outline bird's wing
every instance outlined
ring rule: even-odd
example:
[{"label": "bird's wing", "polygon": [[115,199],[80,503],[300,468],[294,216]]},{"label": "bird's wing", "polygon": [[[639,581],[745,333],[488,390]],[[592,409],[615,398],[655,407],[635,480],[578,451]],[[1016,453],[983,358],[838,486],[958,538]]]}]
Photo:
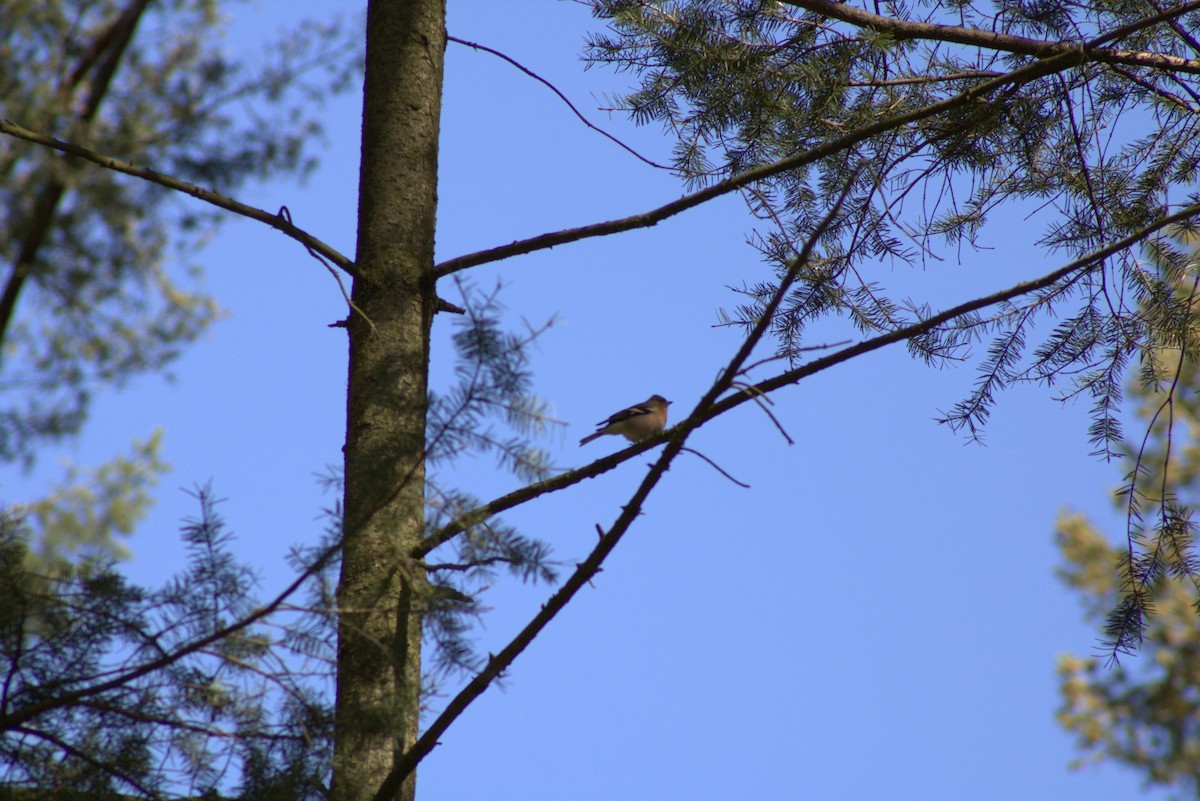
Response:
[{"label": "bird's wing", "polygon": [[606,420],[596,424],[602,426],[615,424],[651,413],[651,408],[644,404],[638,404],[615,413]]}]

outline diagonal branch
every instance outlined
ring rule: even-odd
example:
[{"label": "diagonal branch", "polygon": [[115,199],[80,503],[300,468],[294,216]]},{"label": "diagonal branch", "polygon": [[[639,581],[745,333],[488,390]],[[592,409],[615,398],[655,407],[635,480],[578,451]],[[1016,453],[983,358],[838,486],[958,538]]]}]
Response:
[{"label": "diagonal branch", "polygon": [[1088,56],[1084,49],[1077,47],[978,84],[946,99],[912,111],[885,118],[796,155],[733,176],[646,212],[604,222],[549,233],[451,259],[435,266],[435,277],[439,278],[461,270],[589,238],[608,235],[651,226],[711,200],[787,171],[793,170],[852,147],[888,131],[906,126],[981,99],[1004,87],[1016,86],[1087,63]]},{"label": "diagonal branch", "polygon": [[[1016,284],[1004,290],[963,303],[913,324],[858,343],[835,353],[819,358],[754,385],[750,390],[756,393],[764,393],[774,391],[847,360],[882,347],[922,335],[958,317],[1049,287],[1075,273],[1083,273],[1093,269],[1109,257],[1135,244],[1163,228],[1200,216],[1200,203],[1194,203],[1175,213],[1161,218],[1148,226],[1081,257],[1037,279]],[[724,399],[716,404],[706,419],[710,419],[749,400],[747,396],[740,393]]]},{"label": "diagonal branch", "polygon": [[[1196,203],[1073,261],[1046,275],[964,303],[920,321],[859,342],[743,389],[716,402],[696,424],[702,424],[738,406],[855,357],[923,334],[958,317],[1050,286],[1070,275],[1093,268],[1096,264],[1171,225],[1200,216],[1200,203]],[[588,465],[514,491],[480,506],[456,519],[432,534],[410,555],[419,559],[471,526],[546,493],[562,490],[586,479],[594,478],[660,444],[675,434],[677,427],[652,439],[637,443]]]},{"label": "diagonal branch", "polygon": [[[644,503],[676,456],[684,450],[685,441],[704,419],[704,413],[735,378],[751,352],[767,331],[768,325],[762,322],[750,332],[728,364],[688,418],[671,430],[669,441],[608,532],[602,532],[596,547],[512,641],[497,654],[489,656],[488,664],[461,690],[411,747],[398,758],[374,797],[374,801],[386,801],[394,797],[402,782],[415,770],[417,765],[438,743],[438,739],[472,702],[482,694],[515,660],[579,591],[599,572],[602,564],[641,513]],[[780,304],[819,240],[837,216],[857,174],[857,169],[846,179],[846,187],[825,217],[810,235],[768,304],[764,319]]]},{"label": "diagonal branch", "polygon": [[889,34],[898,40],[915,39],[941,41],[1030,56],[1042,59],[1085,48],[1088,60],[1200,74],[1200,61],[1167,54],[1105,48],[1099,46],[1105,42],[1113,41],[1149,26],[1181,16],[1200,7],[1198,0],[1175,6],[1143,19],[1115,29],[1087,43],[1053,42],[978,29],[932,23],[907,21],[875,14],[849,5],[828,0],[782,0],[787,4],[859,27]]},{"label": "diagonal branch", "polygon": [[342,547],[340,539],[327,547],[285,588],[272,600],[238,620],[161,656],[126,669],[119,670],[108,680],[58,695],[44,698],[12,712],[0,714],[0,732],[8,731],[20,726],[48,711],[72,707],[85,699],[119,688],[146,675],[167,667],[232,635],[273,614],[311,577],[317,573]]},{"label": "diagonal branch", "polygon": [[374,796],[374,801],[389,801],[450,725],[503,673],[577,593],[598,573],[602,564],[639,514],[646,499],[683,447],[688,435],[702,424],[746,402],[855,357],[922,334],[965,314],[1050,286],[1074,273],[1088,271],[1107,257],[1172,224],[1200,215],[1200,203],[1194,204],[1045,275],[992,294],[971,300],[918,322],[866,340],[743,389],[716,402],[715,398],[731,386],[747,357],[764,334],[773,311],[780,304],[800,268],[808,259],[821,233],[832,223],[854,180],[852,175],[846,189],[817,229],[808,239],[773,295],[758,323],[689,417],[668,431],[580,470],[563,475],[518,492],[481,507],[430,536],[414,553],[424,554],[459,531],[467,519],[477,520],[516,504],[506,502],[519,495],[526,500],[552,488],[559,489],[594,475],[667,440],[667,445],[608,532],[600,531],[600,542],[522,630],[500,652],[489,656],[487,666],[469,681],[410,748],[398,757]]},{"label": "diagonal branch", "polygon": [[1004,87],[1015,87],[1095,60],[1200,73],[1200,61],[1155,54],[1140,54],[1102,49],[1101,45],[1162,21],[1200,8],[1200,0],[1189,2],[1101,34],[1088,41],[1074,44],[1042,42],[969,29],[899,21],[821,0],[792,0],[792,4],[836,17],[853,12],[862,25],[869,21],[898,35],[906,29],[910,35],[939,33],[949,41],[949,31],[960,31],[970,44],[987,47],[1017,46],[1024,41],[1023,50],[1039,60],[980,83],[946,99],[912,111],[885,118],[799,154],[736,175],[644,213],[585,226],[548,233],[447,260],[434,268],[437,278],[465,269],[581,240],[649,227],[704,203],[754,183],[806,165],[884,133],[979,100]]},{"label": "diagonal branch", "polygon": [[60,750],[66,755],[79,760],[125,783],[141,793],[145,798],[158,799],[164,797],[143,784],[128,771],[123,770],[117,765],[111,762],[101,762],[85,750],[78,749],[48,730],[32,729],[22,726],[15,729],[20,734],[46,741]]},{"label": "diagonal branch", "polygon": [[96,164],[102,167],[138,178],[194,197],[217,207],[266,224],[323,256],[352,277],[358,274],[353,262],[340,252],[278,215],[237,201],[216,192],[153,170],[111,157],[74,143],[66,142],[28,129],[9,119],[0,119],[0,133],[47,147]]},{"label": "diagonal branch", "polygon": [[669,171],[673,169],[667,165],[660,164],[642,155],[613,135],[590,122],[560,90],[549,81],[505,54],[487,46],[448,35],[447,40],[493,55],[505,61],[520,71],[549,88],[571,111],[585,126],[613,142],[644,163],[655,168]]},{"label": "diagonal branch", "polygon": [[602,533],[599,543],[564,583],[544,604],[518,635],[496,654],[489,656],[487,666],[468,682],[410,748],[398,757],[374,796],[374,801],[389,801],[394,798],[403,781],[414,771],[421,760],[438,744],[438,740],[463,711],[497,679],[566,605],[599,571],[602,564],[640,513],[642,505],[683,446],[684,436],[673,437],[607,533]]}]

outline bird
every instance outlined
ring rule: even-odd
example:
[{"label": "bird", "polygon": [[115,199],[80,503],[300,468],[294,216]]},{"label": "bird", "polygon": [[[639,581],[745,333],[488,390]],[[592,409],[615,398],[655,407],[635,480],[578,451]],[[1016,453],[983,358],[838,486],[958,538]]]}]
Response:
[{"label": "bird", "polygon": [[580,440],[580,447],[604,435],[622,435],[632,442],[642,441],[662,432],[666,428],[667,408],[672,402],[655,393],[647,400],[624,409],[597,424],[598,430]]}]

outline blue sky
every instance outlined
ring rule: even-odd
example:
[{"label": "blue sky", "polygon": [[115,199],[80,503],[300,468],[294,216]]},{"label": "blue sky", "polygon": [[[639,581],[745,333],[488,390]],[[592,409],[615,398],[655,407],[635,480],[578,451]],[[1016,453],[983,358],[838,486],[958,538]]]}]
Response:
[{"label": "blue sky", "polygon": [[[1063,510],[1083,511],[1118,531],[1107,497],[1122,468],[1089,457],[1087,402],[1061,405],[1043,388],[1022,387],[1003,395],[980,447],[933,421],[972,388],[973,370],[925,368],[896,346],[822,373],[776,394],[774,412],[797,443],[790,447],[750,404],[706,426],[688,442],[752,488],[739,489],[696,458],[679,458],[601,574],[516,662],[503,690],[492,689],[455,724],[421,768],[418,793],[423,801],[459,799],[970,799],[1131,797],[1140,793],[1135,775],[1110,766],[1069,772],[1073,744],[1056,725],[1055,655],[1093,652],[1098,633],[1081,622],[1079,605],[1055,580],[1054,518]],[[58,474],[60,460],[97,464],[162,425],[168,474],[153,513],[132,541],[134,577],[153,584],[183,561],[177,527],[196,507],[182,489],[212,480],[241,556],[261,572],[264,597],[289,579],[283,556],[291,544],[315,542],[332,499],[314,477],[341,460],[346,363],[342,300],[333,279],[296,244],[253,222],[231,221],[201,254],[206,284],[230,315],[175,365],[173,382],[150,376],[99,397],[85,437],[42,458],[36,475],[8,483],[30,493]],[[644,231],[569,245],[470,271],[482,289],[500,283],[512,326],[557,318],[533,354],[537,390],[568,425],[546,443],[559,467],[576,467],[619,447],[613,438],[576,446],[593,422],[656,391],[675,401],[676,420],[687,413],[740,343],[736,329],[715,327],[717,311],[739,302],[728,287],[763,279],[767,270],[745,241],[754,229],[740,199],[728,197]],[[649,210],[683,193],[680,185],[581,125],[552,93],[493,56],[451,44],[447,55],[437,255],[444,259],[540,233]],[[588,10],[572,2],[449,0],[450,34],[499,49],[553,82],[591,119],[657,161],[668,160],[672,143],[656,128],[638,129],[597,109],[629,79],[579,62]],[[287,203],[297,224],[351,256],[354,246],[360,97],[354,93],[327,106],[320,168],[308,183],[248,187],[237,199],[271,209]],[[951,253],[921,269],[886,262],[871,269],[885,287],[945,307],[1052,269],[1034,247],[1039,227],[1013,213],[984,231],[982,252]],[[647,458],[504,515],[527,534],[546,540],[568,568],[584,556],[644,474]],[[500,649],[552,590],[501,579],[483,598],[492,607],[476,637],[481,651]],[[231,5],[231,46],[254,53],[257,42],[290,19],[334,13],[343,3]],[[464,488],[486,499],[517,485],[485,457],[467,459],[454,475]],[[435,320],[434,383],[450,381],[449,316]],[[856,335],[832,325],[830,341]]]}]

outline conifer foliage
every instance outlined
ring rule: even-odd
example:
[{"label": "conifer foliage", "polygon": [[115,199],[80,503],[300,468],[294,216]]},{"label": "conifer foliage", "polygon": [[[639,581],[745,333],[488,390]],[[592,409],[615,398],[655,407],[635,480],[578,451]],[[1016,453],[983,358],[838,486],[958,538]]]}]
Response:
[{"label": "conifer foliage", "polygon": [[[82,532],[78,520],[128,521],[151,479],[110,470],[137,501],[132,507],[108,493],[99,513],[16,510],[0,526],[0,616],[0,747],[14,785],[140,795],[224,793],[256,798],[414,799],[417,764],[601,568],[694,430],[735,407],[752,402],[768,414],[771,392],[898,342],[929,364],[975,361],[978,383],[941,421],[978,439],[1004,388],[1028,381],[1092,403],[1092,441],[1102,457],[1129,450],[1120,414],[1124,381],[1164,394],[1168,416],[1198,351],[1192,314],[1198,295],[1193,239],[1200,216],[1200,0],[1166,6],[1142,2],[871,3],[864,0],[591,0],[597,21],[585,58],[633,81],[610,105],[669,134],[683,197],[628,217],[545,234],[434,263],[445,28],[444,0],[368,0],[363,51],[341,41],[338,27],[305,26],[251,74],[210,46],[217,4],[203,0],[3,3],[0,49],[0,257],[6,266],[0,304],[4,392],[0,399],[0,459],[30,462],[40,443],[77,433],[86,417],[89,381],[115,383],[165,364],[213,319],[216,306],[162,266],[169,235],[188,245],[212,221],[237,213],[298,240],[322,266],[352,282],[340,328],[349,341],[345,463],[327,479],[339,493],[324,540],[293,555],[296,581],[276,598],[255,599],[247,570],[230,560],[212,490],[197,490],[199,516],[183,526],[190,567],[161,588],[132,587],[120,576],[107,522],[90,549],[57,548],[54,558],[31,559],[52,520]],[[650,226],[727,194],[741,194],[758,223],[754,241],[769,267],[724,319],[744,337],[690,413],[663,436],[557,475],[533,440],[551,423],[533,391],[525,349],[537,334],[501,331],[494,296],[480,293],[460,271],[549,248]],[[650,468],[594,544],[508,644],[485,658],[471,650],[468,632],[481,587],[505,570],[520,580],[558,581],[548,549],[496,517],[547,492],[560,492],[659,446]],[[358,242],[352,259],[277,213],[234,200],[241,179],[304,172],[313,98],[346,86],[364,63]],[[1129,531],[1111,599],[1109,645],[1114,655],[1137,647],[1153,612],[1151,588],[1194,578],[1190,514],[1173,496],[1149,494],[1143,448],[1135,448],[1126,490]],[[1049,266],[1014,265],[995,293],[947,301],[939,280],[967,258],[999,210],[1028,215]],[[451,463],[463,453],[489,453],[527,485],[485,502],[453,487]],[[436,314],[458,315],[456,384],[441,392],[430,389],[430,331]],[[818,323],[855,339],[814,357],[809,349]],[[913,269],[905,297],[888,296],[878,267]],[[232,99],[279,116],[247,126],[225,108]],[[435,715],[423,705],[447,674],[462,682]],[[779,359],[752,360],[762,341],[773,341]],[[455,284],[466,309],[446,301]]]},{"label": "conifer foliage", "polygon": [[[966,359],[983,343],[975,389],[941,416],[941,423],[979,439],[1001,390],[1021,381],[1049,385],[1061,399],[1088,398],[1092,408],[1091,439],[1098,456],[1119,458],[1126,438],[1120,414],[1124,379],[1133,376],[1143,390],[1179,389],[1180,365],[1199,355],[1192,318],[1197,258],[1188,242],[1197,230],[1200,164],[1200,4],[1074,3],[838,3],[816,0],[768,2],[597,0],[594,11],[610,26],[590,39],[589,60],[635,73],[636,88],[613,101],[641,123],[662,125],[677,140],[674,167],[698,191],[735,184],[764,225],[759,248],[783,276],[853,167],[861,166],[840,211],[770,321],[781,355],[798,360],[812,324],[830,315],[845,318],[867,337],[902,333],[912,354],[938,365]],[[892,297],[870,275],[879,261],[924,268],[931,278],[923,292],[934,297],[936,276],[967,256],[991,216],[1003,207],[1043,223],[1037,242],[1057,269],[1033,276],[982,304],[933,321],[932,300]],[[1143,477],[1137,468],[1130,474],[1130,547],[1122,568],[1124,590],[1107,631],[1114,654],[1135,649],[1150,609],[1142,588],[1161,574],[1192,577],[1191,516],[1171,505],[1151,508],[1157,522],[1142,520]],[[780,281],[743,288],[746,299],[725,321],[748,328],[757,324]],[[1148,547],[1138,531],[1149,524],[1171,548]]]},{"label": "conifer foliage", "polygon": [[[1057,717],[1061,725],[1073,735],[1082,754],[1076,765],[1110,760],[1137,770],[1147,785],[1163,785],[1200,797],[1200,643],[1195,609],[1200,605],[1192,516],[1200,493],[1200,452],[1196,447],[1200,424],[1199,363],[1185,351],[1185,340],[1163,342],[1154,353],[1172,377],[1147,390],[1144,381],[1134,381],[1129,395],[1146,432],[1140,441],[1125,446],[1126,480],[1112,495],[1118,516],[1126,521],[1125,530],[1115,537],[1081,514],[1067,514],[1058,521],[1055,534],[1063,561],[1056,573],[1079,596],[1086,619],[1101,626],[1110,638],[1129,628],[1125,619],[1128,614],[1142,614],[1143,639],[1128,646],[1138,651],[1136,660],[1062,654],[1058,663],[1061,703]],[[1190,333],[1197,328],[1200,312],[1190,303],[1181,327]],[[1185,299],[1195,295],[1195,275],[1178,284],[1176,298]]]}]

